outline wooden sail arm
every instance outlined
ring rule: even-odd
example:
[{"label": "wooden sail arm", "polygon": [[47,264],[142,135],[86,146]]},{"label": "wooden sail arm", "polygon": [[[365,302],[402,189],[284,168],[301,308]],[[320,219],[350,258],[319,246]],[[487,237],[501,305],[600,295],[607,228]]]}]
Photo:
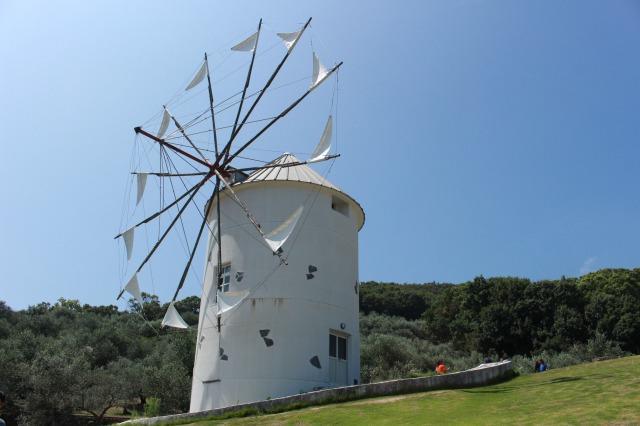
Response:
[{"label": "wooden sail arm", "polygon": [[218,144],[216,124],[215,120],[214,105],[213,90],[210,75],[209,65],[208,62],[207,54],[205,51],[204,57],[207,69],[208,95],[209,93],[210,109],[211,113],[212,125],[214,140],[214,146],[216,158],[219,154]]},{"label": "wooden sail arm", "polygon": [[198,176],[204,176],[208,174],[208,172],[203,172],[183,173],[179,173],[159,172],[132,172],[130,173],[135,175],[139,174],[143,174],[161,177],[177,177]]},{"label": "wooden sail arm", "polygon": [[274,80],[282,67],[286,61],[309,25],[312,19],[311,16],[301,29],[300,33],[292,46],[286,50],[287,52],[273,72],[264,86],[259,92],[257,97],[236,129],[235,125],[230,138],[224,149],[225,150],[227,157],[232,143],[233,142],[243,126],[247,121],[249,117],[261,99],[261,98]]},{"label": "wooden sail arm", "polygon": [[340,62],[329,71],[323,78],[310,88],[300,97],[273,119],[253,137],[243,145],[233,154],[224,160],[222,164],[223,168],[227,166],[230,162],[247,148],[261,136],[267,130],[280,119],[287,115],[292,110],[314,90],[318,87],[344,63]]},{"label": "wooden sail arm", "polygon": [[182,214],[199,190],[203,185],[214,173],[210,173],[207,178],[198,183],[183,206],[179,210],[177,214],[147,255],[138,268],[137,267],[136,273],[140,272],[142,268],[148,261],[163,241]]},{"label": "wooden sail arm", "polygon": [[242,202],[226,179],[216,170],[214,170],[219,179],[225,184],[226,189],[231,193],[234,200],[241,208],[247,217],[254,227],[264,239],[265,235],[261,228],[260,224],[257,221],[248,208],[245,203]]},{"label": "wooden sail arm", "polygon": [[[175,301],[180,291],[183,286],[187,276],[198,246],[200,240],[202,236],[205,226],[207,222],[211,206],[211,202],[208,202],[206,207],[204,216],[199,229],[198,233],[187,263],[184,269],[179,283],[173,296],[172,301],[173,303]],[[219,181],[217,181],[216,185],[210,199],[217,195],[219,191]]]},{"label": "wooden sail arm", "polygon": [[[220,183],[221,183],[220,179],[217,179],[216,184],[215,191],[218,195],[216,198],[217,224],[217,236],[218,242],[217,259],[218,263],[216,280],[216,290],[219,291],[222,285],[222,245],[221,222],[221,206],[219,194]],[[220,317],[218,317],[218,331],[220,331]]]},{"label": "wooden sail arm", "polygon": [[[240,101],[236,116],[234,122],[232,133],[232,137],[236,131],[236,127],[238,123],[246,93],[250,83],[252,71],[259,40],[262,23],[262,19],[260,19],[257,32],[257,35],[254,46],[251,60]],[[228,157],[229,150],[225,148],[225,153],[224,151],[225,158]],[[226,144],[229,145],[229,143]]]},{"label": "wooden sail arm", "polygon": [[208,163],[207,159],[197,146],[193,143],[189,136],[181,125],[173,115],[169,114],[172,120],[182,135],[196,151],[204,161]]},{"label": "wooden sail arm", "polygon": [[[207,174],[204,179],[193,186],[184,193],[177,198],[172,202],[160,210],[144,219],[138,223],[131,228],[135,228],[152,220],[156,218],[169,209],[175,205],[184,198],[195,190],[200,186],[207,180],[210,179],[211,175]],[[120,233],[113,238],[115,239],[120,237],[125,233]]]},{"label": "wooden sail arm", "polygon": [[160,138],[146,131],[139,126],[134,128],[134,132],[141,134],[170,149],[210,169],[213,166],[207,161],[199,158],[195,156]]},{"label": "wooden sail arm", "polygon": [[335,154],[333,155],[329,155],[319,160],[315,161],[301,161],[289,163],[279,164],[270,164],[263,166],[252,167],[242,168],[233,169],[233,171],[241,171],[241,172],[262,170],[267,169],[280,167],[285,168],[297,166],[302,165],[317,163],[340,157],[340,154]]}]

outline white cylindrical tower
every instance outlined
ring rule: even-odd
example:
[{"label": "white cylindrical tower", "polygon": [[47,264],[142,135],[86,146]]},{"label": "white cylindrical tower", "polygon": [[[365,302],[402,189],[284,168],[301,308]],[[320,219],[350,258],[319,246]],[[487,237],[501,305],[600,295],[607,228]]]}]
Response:
[{"label": "white cylindrical tower", "polygon": [[[243,300],[218,317],[219,308],[216,298],[217,243],[210,238],[207,255],[193,376],[190,412],[194,412],[311,391],[323,388],[356,384],[360,381],[358,269],[358,232],[364,224],[364,212],[357,202],[304,164],[291,167],[273,167],[255,172],[233,188],[267,233],[277,227],[302,205],[303,210],[294,230],[282,248],[286,264],[273,254],[226,189],[221,195],[222,293],[226,301]],[[293,155],[286,154],[271,162],[275,165],[299,162]],[[215,208],[208,223],[215,230]]]}]

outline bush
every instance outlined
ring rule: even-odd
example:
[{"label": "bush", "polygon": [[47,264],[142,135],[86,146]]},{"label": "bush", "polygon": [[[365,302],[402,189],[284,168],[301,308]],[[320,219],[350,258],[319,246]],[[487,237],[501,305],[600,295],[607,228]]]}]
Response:
[{"label": "bush", "polygon": [[520,374],[529,374],[534,372],[534,365],[536,360],[541,359],[545,360],[549,368],[560,368],[605,358],[615,358],[631,354],[624,351],[615,343],[605,339],[602,334],[598,334],[593,338],[588,340],[587,344],[575,344],[565,351],[560,352],[548,351],[542,351],[531,356],[521,355],[517,355],[512,358],[513,370]]},{"label": "bush", "polygon": [[146,399],[146,403],[144,407],[144,413],[145,417],[155,417],[160,415],[161,411],[160,406],[161,408],[161,399],[154,397],[150,397]]},{"label": "bush", "polygon": [[481,363],[484,359],[483,355],[475,351],[467,352],[455,349],[451,343],[436,344],[426,339],[425,326],[424,321],[418,320],[412,321],[399,317],[392,317],[374,313],[361,316],[361,379],[363,383],[402,378],[423,376],[433,374],[437,361],[443,359],[451,371],[459,371],[474,367]]}]

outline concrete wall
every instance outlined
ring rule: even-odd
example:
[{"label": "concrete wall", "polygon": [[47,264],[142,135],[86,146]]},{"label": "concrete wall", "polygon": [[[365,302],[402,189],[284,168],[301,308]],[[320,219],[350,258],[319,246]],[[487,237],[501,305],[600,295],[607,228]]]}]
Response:
[{"label": "concrete wall", "polygon": [[497,363],[483,364],[473,369],[461,372],[429,377],[393,380],[367,384],[328,389],[285,397],[249,403],[194,413],[189,413],[151,418],[146,418],[127,421],[121,424],[134,425],[160,425],[165,423],[196,420],[251,408],[260,411],[277,411],[279,407],[283,408],[292,404],[317,405],[327,402],[352,400],[361,398],[418,392],[441,389],[465,388],[486,385],[510,377],[512,366],[510,360]]}]

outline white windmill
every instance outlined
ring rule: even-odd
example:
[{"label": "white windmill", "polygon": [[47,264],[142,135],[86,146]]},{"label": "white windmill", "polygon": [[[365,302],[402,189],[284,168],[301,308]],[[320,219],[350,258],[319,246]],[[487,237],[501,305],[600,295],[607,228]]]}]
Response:
[{"label": "white windmill", "polygon": [[[231,98],[215,104],[207,57],[186,88],[191,91],[206,79],[209,104],[207,109],[183,124],[164,106],[159,130],[153,133],[139,126],[135,131],[157,143],[160,153],[160,171],[137,172],[137,203],[141,201],[149,174],[171,185],[172,201],[166,204],[164,195],[169,185],[161,183],[161,209],[120,233],[130,260],[133,249],[134,230],[176,212],[117,297],[126,291],[141,302],[141,295],[137,275],[142,269],[191,205],[201,217],[195,240],[190,244],[188,260],[162,325],[177,328],[188,327],[173,305],[184,283],[205,230],[208,236],[197,338],[190,411],[199,411],[330,387],[359,383],[358,270],[358,232],[364,223],[364,211],[354,199],[330,183],[308,165],[337,158],[337,154],[330,155],[334,119],[329,115],[317,146],[308,159],[302,160],[287,152],[268,163],[253,167],[235,167],[231,164],[263,134],[338,70],[342,62],[326,70],[314,52],[311,85],[285,109],[273,117],[253,136],[238,144],[239,135],[263,96],[269,88],[310,24],[310,18],[298,32],[277,34],[285,44],[286,52],[262,88],[252,94],[247,94],[262,28],[261,20],[256,32],[230,49],[252,54],[243,90],[239,92],[238,109],[224,145],[219,144],[220,130],[216,123]],[[213,151],[194,140],[197,125],[206,122],[211,125]],[[201,207],[194,198],[207,185],[212,192]],[[176,156],[197,171],[186,171],[176,168]],[[177,179],[182,182],[185,190],[179,195],[171,183]],[[244,113],[243,104],[250,99],[252,103]],[[190,185],[185,184],[186,179],[197,179]],[[175,129],[166,134],[172,122]]]}]

